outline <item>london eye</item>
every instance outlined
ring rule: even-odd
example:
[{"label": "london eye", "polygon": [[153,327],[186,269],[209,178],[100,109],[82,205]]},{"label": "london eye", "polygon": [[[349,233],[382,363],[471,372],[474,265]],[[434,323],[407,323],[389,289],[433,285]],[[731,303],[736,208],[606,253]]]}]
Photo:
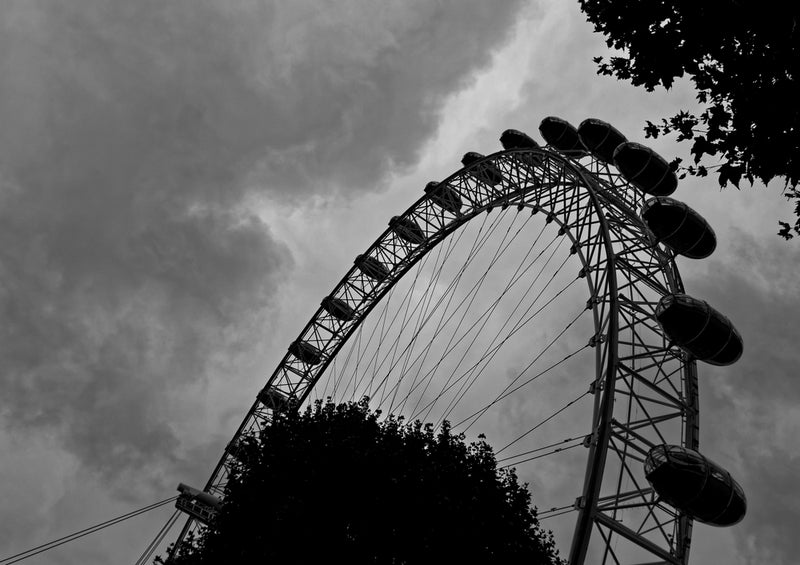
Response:
[{"label": "london eye", "polygon": [[514,466],[537,485],[537,502],[547,495],[566,497],[540,506],[539,518],[557,525],[559,546],[571,565],[602,564],[688,563],[694,521],[723,527],[740,521],[746,510],[745,494],[731,476],[699,450],[698,364],[730,365],[742,355],[742,340],[732,323],[711,305],[686,293],[675,261],[681,256],[698,261],[712,253],[717,243],[710,225],[686,204],[670,197],[679,181],[667,162],[648,147],[629,141],[609,123],[589,118],[576,127],[550,116],[540,124],[544,147],[522,132],[507,129],[500,138],[503,150],[492,154],[466,153],[459,169],[445,179],[429,182],[416,202],[387,221],[387,229],[353,259],[340,281],[307,313],[309,319],[278,362],[202,488],[181,484],[176,508],[188,516],[175,547],[194,529],[210,524],[222,503],[240,438],[259,434],[277,412],[302,408],[317,399],[350,400],[366,397],[381,412],[439,424],[448,419],[457,433],[486,433],[501,466]]}]

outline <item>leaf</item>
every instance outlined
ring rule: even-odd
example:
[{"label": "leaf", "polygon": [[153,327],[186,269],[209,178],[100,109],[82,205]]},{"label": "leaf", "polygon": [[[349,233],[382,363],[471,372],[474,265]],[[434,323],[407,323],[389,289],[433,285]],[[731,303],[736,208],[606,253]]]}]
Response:
[{"label": "leaf", "polygon": [[708,144],[704,136],[698,136],[695,140],[690,152],[694,157],[694,163],[698,164],[701,159],[706,152],[706,148]]},{"label": "leaf", "polygon": [[659,132],[659,128],[655,124],[648,120],[644,129],[646,138],[651,138],[655,139],[658,138]]},{"label": "leaf", "polygon": [[730,122],[730,115],[720,104],[715,104],[710,107],[707,113],[708,117],[707,124],[710,129],[717,131],[727,127]]},{"label": "leaf", "polygon": [[782,227],[776,234],[782,237],[788,241],[794,237],[791,233],[791,226],[788,222],[780,221],[777,223]]},{"label": "leaf", "polygon": [[[677,141],[695,139],[690,151],[697,166],[684,174],[707,177],[708,170],[698,165],[705,156],[723,155],[719,177],[721,186],[732,184],[738,188],[743,177],[751,183],[756,179],[766,184],[776,177],[786,179],[791,186],[800,186],[800,160],[796,157],[800,143],[800,113],[793,111],[800,96],[800,83],[796,72],[800,58],[797,46],[797,3],[776,4],[767,13],[754,12],[750,3],[728,0],[719,4],[719,10],[703,7],[705,3],[674,0],[646,2],[599,0],[580,0],[580,8],[596,31],[603,34],[606,44],[625,55],[601,61],[602,74],[608,74],[649,91],[658,86],[669,88],[677,78],[685,75],[694,87],[696,100],[702,106],[698,117],[683,110],[656,127],[649,120],[644,130],[648,139],[677,132]],[[800,233],[800,210],[795,209],[796,223],[780,234]],[[701,123],[704,131],[697,130]]]},{"label": "leaf", "polygon": [[718,179],[719,185],[723,188],[727,186],[728,179],[729,169],[723,166],[718,169]]},{"label": "leaf", "polygon": [[721,187],[725,187],[729,182],[739,189],[739,185],[742,175],[743,167],[740,165],[733,165],[729,163],[723,163],[719,168],[719,182]]}]

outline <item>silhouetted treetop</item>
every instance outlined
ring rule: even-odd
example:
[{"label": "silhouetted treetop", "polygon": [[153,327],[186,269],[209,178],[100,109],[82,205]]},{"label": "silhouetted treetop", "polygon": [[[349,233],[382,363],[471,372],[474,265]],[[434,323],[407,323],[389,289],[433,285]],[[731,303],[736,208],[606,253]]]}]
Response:
[{"label": "silhouetted treetop", "polygon": [[430,424],[404,422],[402,418],[379,419],[380,412],[371,412],[366,400],[341,404],[319,401],[304,411],[279,414],[260,436],[248,438],[240,447],[237,466],[228,483],[225,501],[216,520],[177,555],[176,565],[243,563],[343,563],[406,564],[441,563],[560,564],[551,533],[541,530],[525,484],[520,486],[513,470],[497,470],[494,454],[484,439],[467,446],[462,435],[454,435],[446,421],[437,433]]},{"label": "silhouetted treetop", "polygon": [[[784,195],[795,203],[795,223],[780,222],[780,235],[789,239],[800,232],[800,115],[798,78],[800,73],[800,4],[793,2],[758,3],[741,0],[579,0],[581,8],[597,31],[605,34],[607,46],[623,51],[621,56],[595,58],[600,74],[615,76],[652,91],[658,85],[669,89],[676,78],[687,75],[696,87],[698,101],[706,107],[698,116],[684,110],[657,123],[647,121],[646,137],[675,133],[679,141],[692,140],[693,165],[681,168],[684,174],[704,176],[714,169],[721,187],[730,183],[738,188],[741,180],[768,182],[776,178],[784,179]],[[714,157],[716,162],[708,164],[703,157]]]}]

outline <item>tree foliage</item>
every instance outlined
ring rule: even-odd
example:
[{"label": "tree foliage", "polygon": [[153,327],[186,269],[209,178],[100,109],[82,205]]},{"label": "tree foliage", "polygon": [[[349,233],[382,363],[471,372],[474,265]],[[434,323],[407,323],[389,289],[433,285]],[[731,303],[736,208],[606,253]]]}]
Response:
[{"label": "tree foliage", "polygon": [[[721,187],[731,184],[738,188],[743,178],[751,184],[757,179],[765,183],[777,178],[783,179],[785,197],[794,202],[795,224],[780,221],[780,235],[788,239],[800,233],[800,107],[800,88],[797,81],[800,77],[800,5],[796,2],[771,2],[767,4],[742,0],[579,0],[581,8],[597,31],[605,34],[607,46],[623,51],[623,56],[594,59],[601,74],[614,76],[651,91],[659,85],[669,89],[676,78],[687,75],[695,85],[698,100],[705,109],[698,115],[682,111],[657,123],[647,121],[646,136],[654,138],[661,134],[676,134],[679,141],[691,140],[694,165],[682,168],[683,174],[704,176],[714,169]],[[704,164],[704,157],[712,157],[713,165]]]},{"label": "tree foliage", "polygon": [[370,412],[366,399],[358,403],[339,404],[318,402],[307,410],[278,415],[259,438],[251,437],[240,446],[238,466],[229,479],[225,502],[213,524],[185,546],[174,561],[176,565],[243,563],[320,563],[325,562],[395,564],[450,563],[561,564],[551,533],[541,530],[525,484],[520,486],[513,470],[497,470],[493,452],[484,439],[466,446],[463,435],[454,435],[446,422],[437,434],[431,425],[391,417],[379,421],[379,412]]}]

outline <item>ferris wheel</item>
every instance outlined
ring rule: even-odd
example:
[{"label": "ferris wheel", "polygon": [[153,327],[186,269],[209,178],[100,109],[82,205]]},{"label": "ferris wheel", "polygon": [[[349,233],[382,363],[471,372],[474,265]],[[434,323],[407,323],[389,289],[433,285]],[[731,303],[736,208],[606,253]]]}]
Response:
[{"label": "ferris wheel", "polygon": [[729,320],[706,302],[686,295],[675,261],[678,255],[700,260],[713,252],[717,239],[707,222],[687,205],[669,197],[679,182],[667,162],[648,147],[629,141],[609,123],[589,118],[576,128],[560,118],[548,117],[540,125],[544,148],[522,132],[507,129],[500,138],[504,150],[487,156],[467,152],[458,171],[426,186],[422,197],[388,222],[388,228],[360,255],[320,304],[267,381],[202,489],[180,484],[176,507],[189,516],[175,546],[192,530],[210,524],[223,501],[227,477],[237,458],[238,441],[267,427],[275,413],[300,408],[317,399],[350,400],[365,397],[382,412],[435,423],[450,420],[455,432],[486,433],[501,466],[513,466],[537,485],[536,502],[551,494],[569,498],[540,511],[538,517],[560,523],[559,543],[570,564],[688,564],[693,521],[724,527],[741,521],[746,509],[745,495],[729,473],[699,452],[697,360],[721,366],[735,362],[742,353],[742,338]]}]

